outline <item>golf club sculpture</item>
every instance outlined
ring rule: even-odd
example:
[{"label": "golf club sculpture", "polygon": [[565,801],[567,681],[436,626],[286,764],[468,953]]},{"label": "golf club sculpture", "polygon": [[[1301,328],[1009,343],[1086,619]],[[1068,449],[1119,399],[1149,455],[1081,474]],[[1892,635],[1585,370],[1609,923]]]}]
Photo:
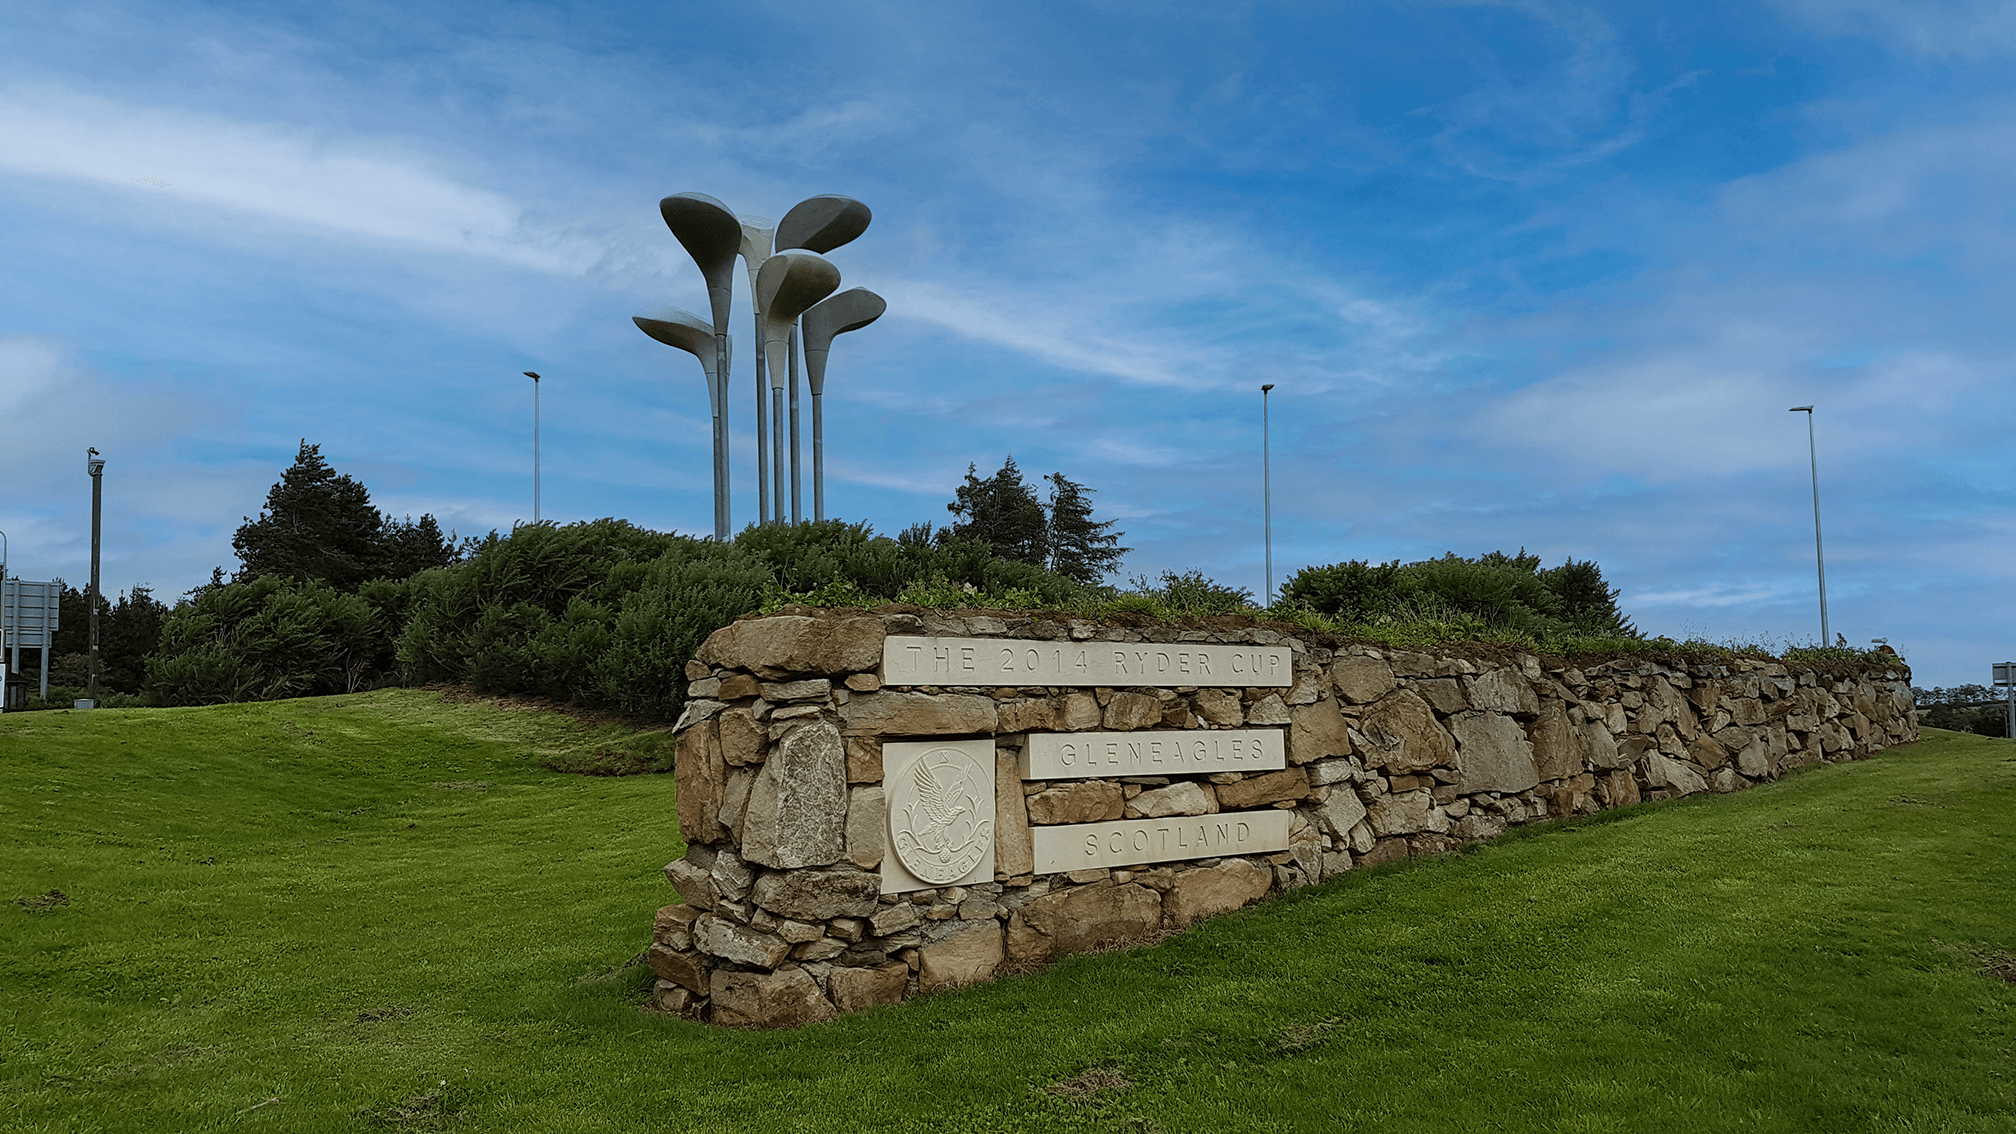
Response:
[{"label": "golf club sculpture", "polygon": [[802,317],[804,359],[812,409],[813,512],[815,521],[823,521],[823,435],[822,398],[827,356],[833,338],[839,334],[858,329],[872,323],[886,311],[886,302],[877,294],[864,288],[854,288],[831,296],[806,311]]},{"label": "golf club sculpture", "polygon": [[[783,397],[789,393],[788,473],[791,523],[801,520],[797,362],[800,315],[808,319],[803,334],[808,383],[813,399],[813,518],[823,519],[823,417],[821,405],[827,355],[833,336],[872,323],[887,307],[880,297],[859,287],[835,296],[841,274],[822,254],[852,241],[868,228],[872,215],[866,204],[842,195],[819,195],[798,203],[774,226],[764,217],[734,215],[722,202],[700,193],[682,193],[662,199],[659,207],[666,224],[693,259],[707,285],[713,322],[673,309],[635,317],[636,324],[653,338],[696,355],[706,370],[714,418],[716,538],[727,539],[731,530],[727,409],[730,346],[728,330],[735,259],[740,256],[748,273],[754,311],[759,523],[783,522],[787,461]],[[705,339],[714,338],[711,366]]]},{"label": "golf club sculpture", "polygon": [[698,316],[677,308],[667,308],[652,314],[633,317],[633,322],[645,333],[658,341],[693,354],[703,366],[712,411],[715,496],[715,530],[717,540],[729,537],[728,493],[729,473],[726,409],[726,369],[712,325]]}]

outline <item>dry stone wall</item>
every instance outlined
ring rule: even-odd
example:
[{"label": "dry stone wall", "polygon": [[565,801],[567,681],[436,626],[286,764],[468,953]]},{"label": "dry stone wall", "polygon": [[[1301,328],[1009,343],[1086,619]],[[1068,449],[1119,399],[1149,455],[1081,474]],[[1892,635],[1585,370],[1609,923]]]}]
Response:
[{"label": "dry stone wall", "polygon": [[1063,618],[803,609],[740,621],[710,636],[693,662],[676,767],[677,815],[687,852],[664,870],[682,900],[659,910],[648,955],[664,1008],[729,1026],[788,1026],[968,984],[1064,955],[1141,939],[1361,866],[1448,851],[1526,823],[1685,794],[1737,791],[1810,763],[1860,758],[1917,738],[1907,669],[1834,676],[1752,658],[1682,665],[1628,659],[1574,669],[1527,655],[1461,656],[1312,641],[1266,629],[1119,628]]}]

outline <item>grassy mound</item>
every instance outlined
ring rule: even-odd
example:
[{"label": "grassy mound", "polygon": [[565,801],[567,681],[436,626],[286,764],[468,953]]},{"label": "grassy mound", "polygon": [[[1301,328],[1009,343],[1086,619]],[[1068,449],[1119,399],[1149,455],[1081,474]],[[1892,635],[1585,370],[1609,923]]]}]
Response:
[{"label": "grassy mound", "polygon": [[0,716],[0,1130],[349,1131],[1370,1130],[2007,1131],[2015,1122],[2016,744],[1955,734],[1733,796],[1640,807],[1541,828],[1443,860],[1354,875],[1222,918],[1146,950],[1069,959],[1052,969],[790,1033],[718,1030],[643,1011],[649,973],[635,963],[655,907],[672,897],[657,868],[679,853],[670,776],[570,776],[547,770],[597,751],[635,751],[619,729],[491,702],[448,703],[437,691],[391,690],[354,696],[189,709]]}]

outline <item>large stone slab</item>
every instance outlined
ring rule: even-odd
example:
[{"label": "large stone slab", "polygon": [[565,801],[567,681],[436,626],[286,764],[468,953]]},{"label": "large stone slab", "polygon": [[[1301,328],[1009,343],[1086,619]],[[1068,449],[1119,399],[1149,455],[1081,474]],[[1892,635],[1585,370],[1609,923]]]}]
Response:
[{"label": "large stone slab", "polygon": [[1009,922],[1007,951],[1010,959],[1020,963],[1040,962],[1058,955],[1090,951],[1154,933],[1160,929],[1162,917],[1161,895],[1140,884],[1102,882],[1040,897],[1016,912]]},{"label": "large stone slab", "polygon": [[1450,734],[1436,719],[1428,704],[1412,692],[1403,688],[1389,693],[1364,712],[1358,729],[1368,744],[1363,758],[1368,766],[1382,766],[1391,774],[1405,774],[1455,764],[1455,744]]},{"label": "large stone slab", "polygon": [[1266,896],[1273,882],[1273,873],[1270,867],[1241,859],[1231,859],[1208,868],[1190,870],[1178,875],[1165,894],[1163,908],[1171,928],[1183,928],[1202,918],[1234,910]]},{"label": "large stone slab", "polygon": [[1130,820],[1031,828],[1035,868],[1038,874],[1171,861],[1286,851],[1293,814],[1287,810],[1273,809],[1192,817]]},{"label": "large stone slab", "polygon": [[832,1004],[819,989],[810,974],[800,968],[773,973],[720,972],[713,979],[713,1022],[721,1025],[751,1027],[780,1027],[795,1026],[832,1018],[836,1014]]},{"label": "large stone slab", "polygon": [[742,858],[776,868],[791,868],[828,865],[839,861],[846,852],[847,777],[844,744],[837,728],[823,719],[794,728],[774,749],[756,777],[742,819]]},{"label": "large stone slab", "polygon": [[[1028,820],[1035,825],[1048,825],[1080,823],[1120,818],[1124,808],[1123,788],[1112,780],[1063,784],[1026,797],[1025,804]],[[1020,796],[1020,783],[1015,786]]]},{"label": "large stone slab", "polygon": [[676,806],[681,835],[686,843],[709,845],[729,841],[729,830],[719,819],[727,770],[721,749],[716,721],[710,719],[690,727],[680,736],[675,761]]},{"label": "large stone slab", "polygon": [[1323,758],[1352,755],[1353,747],[1349,737],[1348,723],[1335,700],[1325,699],[1290,709],[1290,725],[1287,748],[1290,760],[1295,764],[1304,765]]},{"label": "large stone slab", "polygon": [[1031,874],[1033,861],[1028,810],[1024,802],[1017,757],[1008,751],[997,751],[995,790],[995,873],[999,879]]},{"label": "large stone slab", "polygon": [[902,999],[909,975],[909,967],[901,962],[891,962],[872,967],[841,967],[833,969],[828,978],[831,1000],[840,1012],[852,1012],[882,1004],[894,1004]]},{"label": "large stone slab", "polygon": [[881,866],[881,893],[898,893],[943,886],[993,882],[994,873],[996,750],[992,739],[923,742],[884,742],[883,751],[888,824],[887,847]]},{"label": "large stone slab", "polygon": [[890,636],[883,643],[883,680],[892,685],[1108,686],[1288,687],[1293,681],[1292,651],[1286,647],[1192,643],[1173,644],[1062,642],[1010,639]]},{"label": "large stone slab", "polygon": [[988,980],[1004,958],[1003,931],[999,923],[991,921],[925,946],[920,950],[919,991],[925,993],[942,991]]},{"label": "large stone slab", "polygon": [[1028,780],[1052,780],[1084,777],[1177,775],[1274,770],[1287,767],[1285,739],[1279,728],[1130,732],[1031,733],[1020,759],[1021,777]]},{"label": "large stone slab", "polygon": [[776,678],[796,674],[827,676],[872,670],[879,659],[885,632],[879,619],[869,617],[844,619],[776,615],[739,621],[714,632],[697,652],[698,659],[711,665],[748,669],[767,677]]},{"label": "large stone slab", "polygon": [[764,873],[754,884],[752,898],[758,906],[780,916],[807,921],[822,921],[837,917],[868,917],[877,912],[880,887],[878,874],[842,866],[824,870],[799,870]]},{"label": "large stone slab", "polygon": [[1255,807],[1269,803],[1301,800],[1307,796],[1309,783],[1306,768],[1296,767],[1217,785],[1216,795],[1221,807],[1232,809]]},{"label": "large stone slab", "polygon": [[998,721],[996,704],[992,698],[971,694],[926,694],[885,691],[855,695],[840,709],[843,722],[850,732],[875,734],[885,736],[921,736],[980,734],[994,732]]},{"label": "large stone slab", "polygon": [[1482,791],[1516,793],[1537,786],[1539,779],[1532,745],[1522,728],[1509,716],[1498,713],[1466,711],[1451,718],[1449,724],[1457,743],[1458,790],[1465,794]]}]

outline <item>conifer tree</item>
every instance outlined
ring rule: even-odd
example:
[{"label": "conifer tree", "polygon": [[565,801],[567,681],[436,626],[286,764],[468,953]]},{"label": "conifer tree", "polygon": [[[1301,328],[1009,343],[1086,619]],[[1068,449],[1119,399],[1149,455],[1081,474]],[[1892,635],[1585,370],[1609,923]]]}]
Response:
[{"label": "conifer tree", "polygon": [[1117,521],[1094,522],[1089,494],[1093,491],[1057,472],[1044,477],[1051,485],[1047,538],[1051,570],[1083,583],[1095,584],[1118,567],[1121,558],[1131,549],[1117,545],[1122,533],[1109,531]]},{"label": "conifer tree", "polygon": [[1048,519],[1042,502],[1025,481],[1010,454],[999,472],[983,480],[977,476],[977,466],[970,464],[964,483],[956,490],[956,498],[946,508],[961,519],[942,530],[940,540],[972,539],[987,542],[1000,557],[1042,567],[1048,561]]},{"label": "conifer tree", "polygon": [[302,439],[296,459],[270,491],[258,520],[248,518],[234,535],[233,546],[243,565],[235,578],[241,582],[267,576],[324,581],[340,592],[351,593],[369,579],[406,577],[422,569],[454,563],[459,556],[452,536],[444,537],[432,515],[399,521],[374,509],[366,486],[346,474],[339,474],[323,460],[318,447]]}]

